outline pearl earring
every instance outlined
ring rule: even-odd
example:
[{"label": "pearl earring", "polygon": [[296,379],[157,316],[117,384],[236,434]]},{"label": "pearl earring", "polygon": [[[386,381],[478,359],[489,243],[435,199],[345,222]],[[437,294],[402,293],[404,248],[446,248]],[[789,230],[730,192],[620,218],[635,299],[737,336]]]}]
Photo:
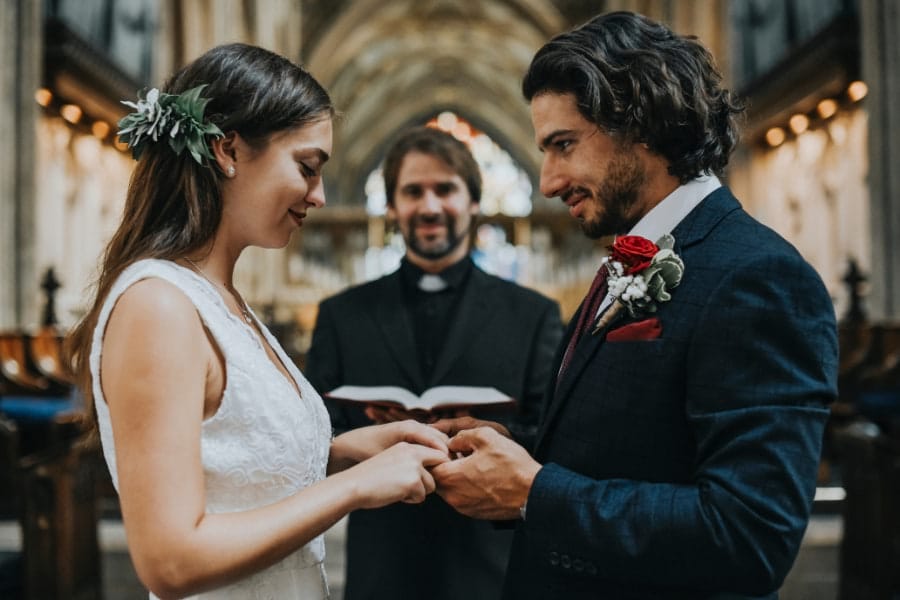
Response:
[{"label": "pearl earring", "polygon": [[227,168],[226,173],[226,175],[230,178],[234,177],[235,175],[235,168],[232,164]]}]

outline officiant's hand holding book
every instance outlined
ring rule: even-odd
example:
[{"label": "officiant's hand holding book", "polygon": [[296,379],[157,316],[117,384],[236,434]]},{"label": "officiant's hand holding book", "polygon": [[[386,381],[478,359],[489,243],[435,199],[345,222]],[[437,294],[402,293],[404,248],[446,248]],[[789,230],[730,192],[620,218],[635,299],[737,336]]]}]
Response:
[{"label": "officiant's hand holding book", "polygon": [[362,405],[389,408],[398,408],[408,411],[424,411],[428,412],[490,407],[512,409],[515,405],[515,399],[492,387],[466,386],[439,386],[428,389],[419,396],[404,388],[396,386],[360,386],[344,385],[326,393],[326,397],[339,401],[357,403]]}]

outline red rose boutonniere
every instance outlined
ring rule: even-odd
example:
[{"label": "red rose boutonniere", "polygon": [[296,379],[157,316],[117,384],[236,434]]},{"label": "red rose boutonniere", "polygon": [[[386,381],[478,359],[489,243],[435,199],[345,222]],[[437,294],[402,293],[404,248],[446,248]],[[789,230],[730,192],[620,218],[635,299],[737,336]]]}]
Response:
[{"label": "red rose boutonniere", "polygon": [[595,334],[604,328],[625,308],[632,318],[656,311],[658,303],[669,301],[671,297],[669,291],[680,283],[684,270],[683,260],[673,251],[675,239],[667,233],[656,244],[640,236],[622,236],[617,238],[611,248],[610,256],[603,261],[608,272],[607,285],[613,301],[609,308],[601,314],[593,331]]}]

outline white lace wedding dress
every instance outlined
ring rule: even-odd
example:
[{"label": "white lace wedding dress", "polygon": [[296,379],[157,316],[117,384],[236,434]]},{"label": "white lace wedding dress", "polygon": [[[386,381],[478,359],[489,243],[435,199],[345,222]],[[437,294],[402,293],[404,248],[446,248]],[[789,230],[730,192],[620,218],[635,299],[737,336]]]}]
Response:
[{"label": "white lace wedding dress", "polygon": [[[108,408],[102,394],[99,377],[103,335],[112,307],[123,292],[134,283],[145,278],[161,278],[177,286],[194,304],[203,322],[211,333],[224,357],[227,376],[227,384],[219,410],[202,424],[201,449],[205,480],[207,513],[235,512],[271,504],[325,477],[331,434],[329,418],[319,395],[286,355],[272,335],[262,326],[266,338],[294,379],[301,392],[301,397],[269,358],[253,329],[227,309],[222,298],[211,284],[192,271],[169,261],[143,260],[128,267],[116,281],[102,308],[94,334],[90,362],[95,402],[103,451],[114,485],[118,488],[114,442]],[[232,585],[193,597],[204,600],[322,599],[329,597],[323,564],[325,551],[323,537],[319,536],[279,563]]]}]

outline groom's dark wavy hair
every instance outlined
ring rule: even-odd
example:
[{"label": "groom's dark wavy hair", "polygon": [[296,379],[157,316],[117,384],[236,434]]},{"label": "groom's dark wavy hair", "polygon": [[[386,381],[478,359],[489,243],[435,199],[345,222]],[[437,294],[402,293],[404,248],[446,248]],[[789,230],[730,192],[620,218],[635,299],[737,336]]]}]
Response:
[{"label": "groom's dark wavy hair", "polygon": [[537,94],[548,93],[574,93],[580,113],[604,132],[624,141],[646,144],[651,151],[668,159],[670,173],[684,183],[707,171],[721,175],[738,140],[737,118],[744,106],[722,85],[722,78],[709,51],[692,36],[679,36],[664,25],[630,12],[613,12],[596,17],[580,27],[555,37],[537,52],[523,80],[522,91],[529,103]]}]

